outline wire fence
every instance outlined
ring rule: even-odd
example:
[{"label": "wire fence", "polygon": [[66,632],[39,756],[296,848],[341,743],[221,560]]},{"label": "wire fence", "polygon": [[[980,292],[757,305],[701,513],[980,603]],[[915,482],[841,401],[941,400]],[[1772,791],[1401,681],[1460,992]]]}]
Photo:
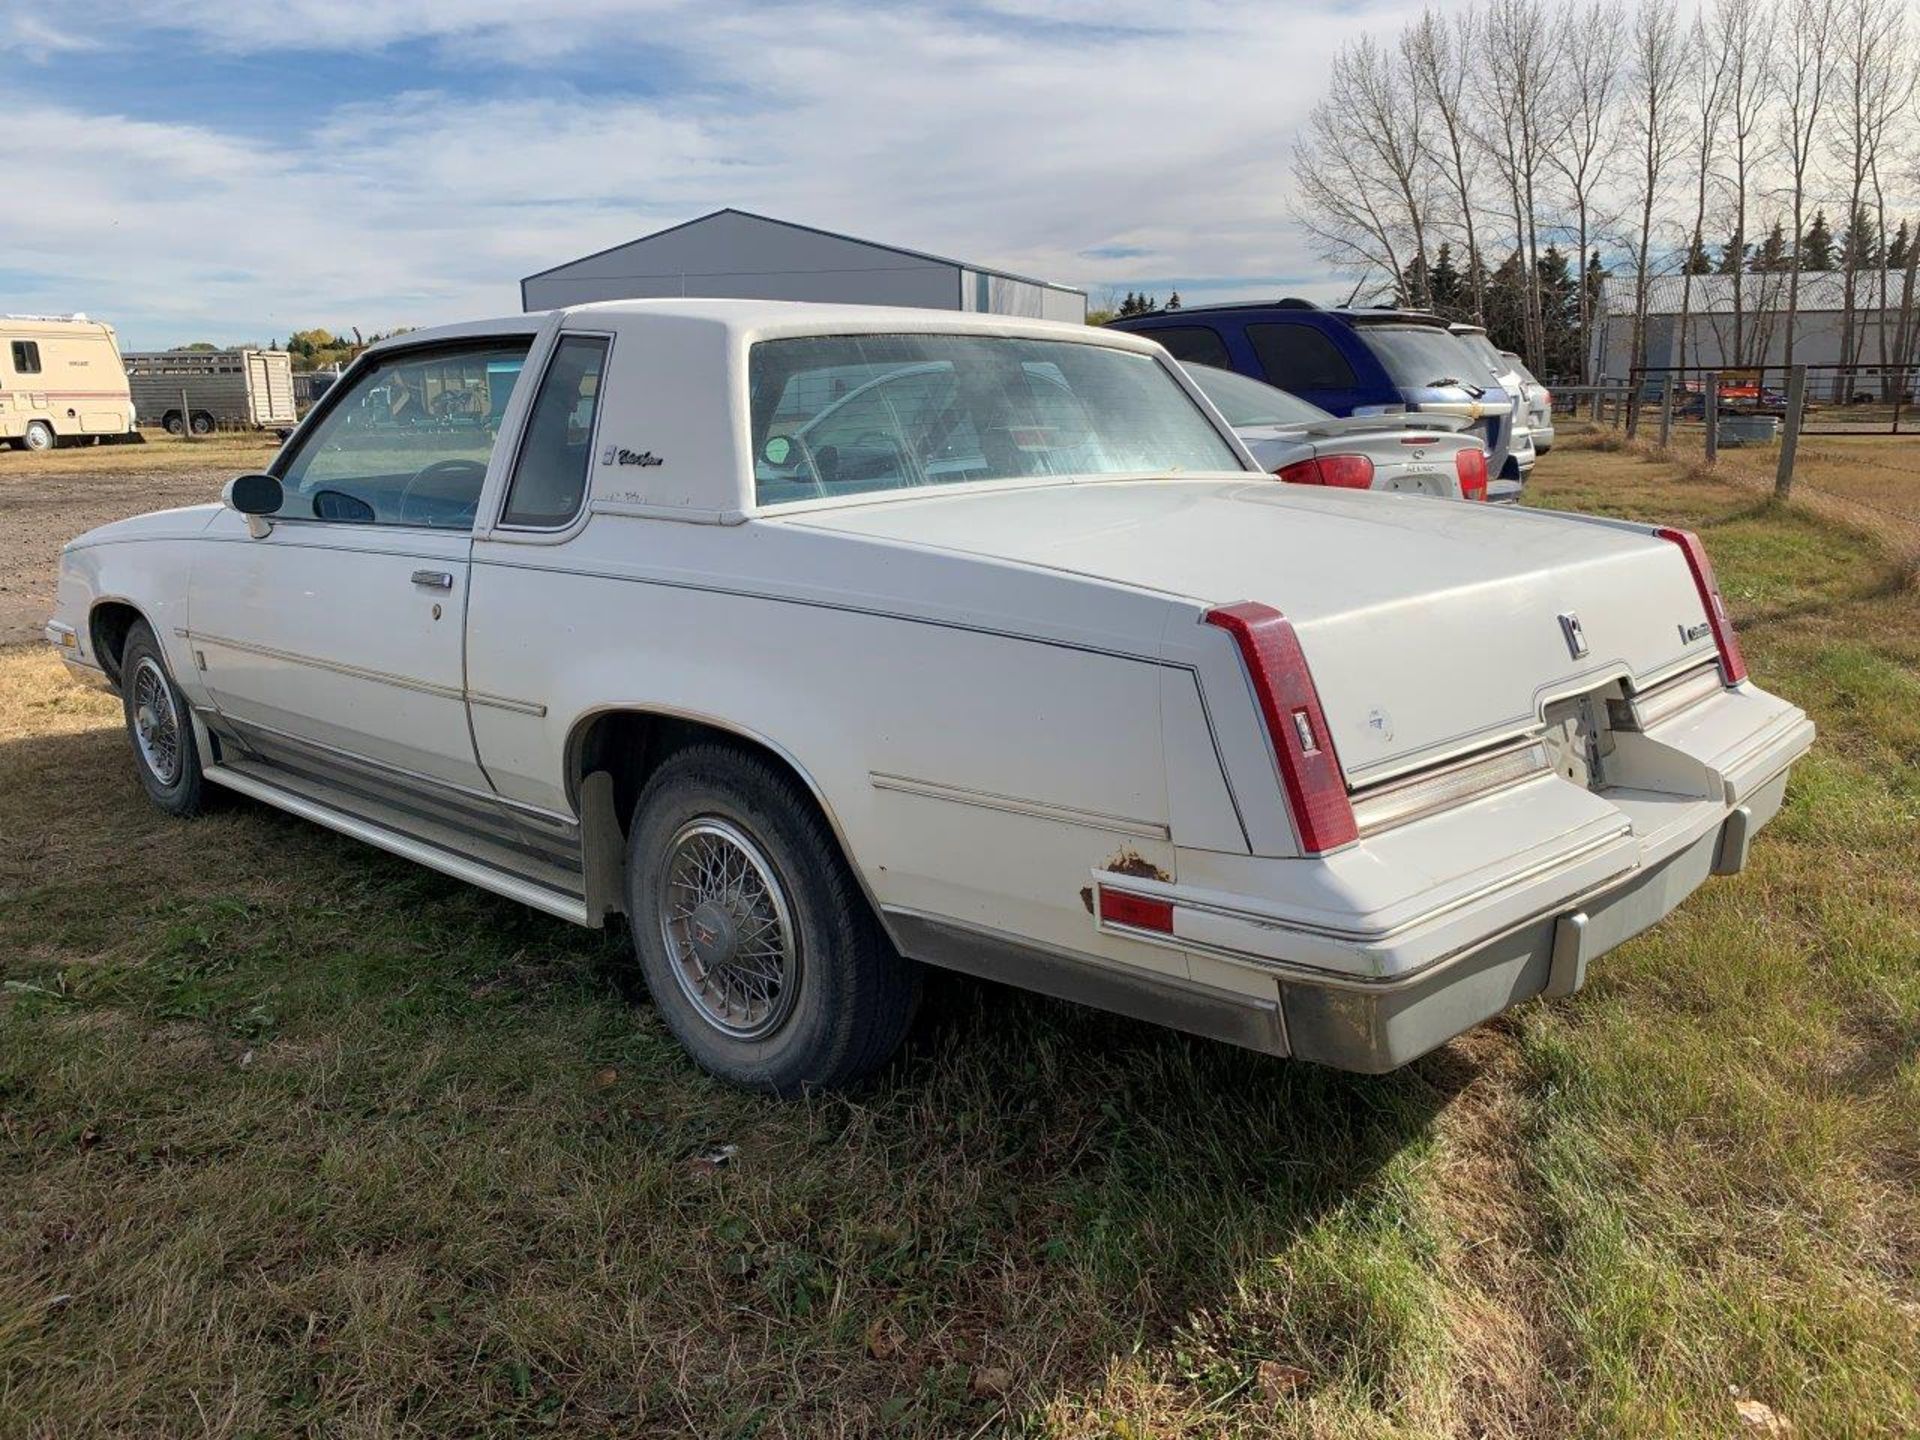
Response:
[{"label": "wire fence", "polygon": [[[1768,483],[1781,497],[1812,493],[1897,525],[1903,545],[1920,537],[1920,461],[1920,406],[1911,399],[1920,374],[1916,367],[1851,367],[1844,378],[1835,366],[1809,366],[1779,371],[1780,387],[1750,371],[1638,370],[1629,383],[1559,387],[1553,391],[1555,414],[1577,417],[1721,471],[1748,483]],[[1873,399],[1856,390],[1842,407],[1855,423],[1820,422],[1827,408],[1814,394],[1861,381],[1874,385]]]}]

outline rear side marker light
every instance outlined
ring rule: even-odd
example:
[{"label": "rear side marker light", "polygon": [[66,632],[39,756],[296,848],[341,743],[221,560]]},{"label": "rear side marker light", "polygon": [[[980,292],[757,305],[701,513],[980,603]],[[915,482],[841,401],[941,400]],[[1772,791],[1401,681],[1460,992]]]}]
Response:
[{"label": "rear side marker light", "polygon": [[1320,855],[1349,845],[1358,838],[1357,825],[1318,694],[1292,625],[1279,611],[1254,601],[1209,610],[1204,622],[1227,631],[1236,645],[1262,717],[1303,854]]},{"label": "rear side marker light", "polygon": [[1456,453],[1455,465],[1463,499],[1485,501],[1487,495],[1488,477],[1487,457],[1485,452],[1476,445],[1464,448]]},{"label": "rear side marker light", "polygon": [[1334,454],[1300,461],[1281,467],[1274,472],[1278,478],[1288,483],[1357,489],[1371,489],[1375,469],[1369,456],[1355,454]]},{"label": "rear side marker light", "polygon": [[1098,912],[1100,921],[1171,935],[1173,929],[1173,906],[1171,901],[1108,888],[1103,885],[1099,890]]},{"label": "rear side marker light", "polygon": [[1736,634],[1728,614],[1709,559],[1698,537],[1689,531],[1661,527],[1655,531],[1656,536],[1679,546],[1686,560],[1703,605],[1719,655],[1725,685],[1735,686],[1745,682],[1748,674]]}]

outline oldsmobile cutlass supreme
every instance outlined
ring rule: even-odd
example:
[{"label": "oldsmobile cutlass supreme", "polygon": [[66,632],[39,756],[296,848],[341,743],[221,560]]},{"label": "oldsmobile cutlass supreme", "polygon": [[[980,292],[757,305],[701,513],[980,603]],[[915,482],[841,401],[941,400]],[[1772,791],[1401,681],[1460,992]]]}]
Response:
[{"label": "oldsmobile cutlass supreme", "polygon": [[1283,484],[1264,474],[1187,376],[1151,340],[1107,331],[947,313],[717,301],[618,302],[412,333],[361,356],[261,475],[236,478],[221,504],[150,514],[88,532],[64,551],[51,638],[75,671],[119,690],[140,781],[158,806],[185,817],[222,785],[585,926],[624,913],[659,1010],[699,1064],[778,1093],[847,1081],[886,1060],[909,1022],[921,963],[952,967],[1253,1047],[1365,1072],[1397,1066],[1523,999],[1577,990],[1594,959],[1670,911],[1711,874],[1738,871],[1814,732],[1802,712],[1752,683],[1702,545],[1689,533],[1605,520]]}]

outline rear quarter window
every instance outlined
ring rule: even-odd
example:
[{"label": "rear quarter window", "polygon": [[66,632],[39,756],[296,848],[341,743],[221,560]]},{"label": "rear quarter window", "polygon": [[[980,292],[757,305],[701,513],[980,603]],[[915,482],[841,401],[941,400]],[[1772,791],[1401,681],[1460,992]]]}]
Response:
[{"label": "rear quarter window", "polygon": [[1355,389],[1359,383],[1352,367],[1336,346],[1323,332],[1309,325],[1267,323],[1249,325],[1246,333],[1271,385],[1293,392]]},{"label": "rear quarter window", "polygon": [[1187,363],[1230,369],[1231,363],[1224,340],[1217,331],[1206,325],[1158,327],[1136,331],[1164,346],[1175,358]]}]

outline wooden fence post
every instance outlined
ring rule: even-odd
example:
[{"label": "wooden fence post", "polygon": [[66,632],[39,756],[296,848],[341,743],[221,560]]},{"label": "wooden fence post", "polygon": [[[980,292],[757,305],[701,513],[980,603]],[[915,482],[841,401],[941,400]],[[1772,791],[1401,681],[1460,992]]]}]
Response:
[{"label": "wooden fence post", "polygon": [[1705,463],[1709,466],[1716,464],[1718,456],[1718,432],[1720,377],[1719,372],[1710,372],[1705,376],[1704,415],[1706,429],[1705,438]]},{"label": "wooden fence post", "polygon": [[1787,401],[1787,408],[1775,484],[1775,497],[1784,502],[1790,498],[1794,469],[1804,412],[1807,380],[1807,367],[1803,364],[1796,364],[1791,368]]}]

